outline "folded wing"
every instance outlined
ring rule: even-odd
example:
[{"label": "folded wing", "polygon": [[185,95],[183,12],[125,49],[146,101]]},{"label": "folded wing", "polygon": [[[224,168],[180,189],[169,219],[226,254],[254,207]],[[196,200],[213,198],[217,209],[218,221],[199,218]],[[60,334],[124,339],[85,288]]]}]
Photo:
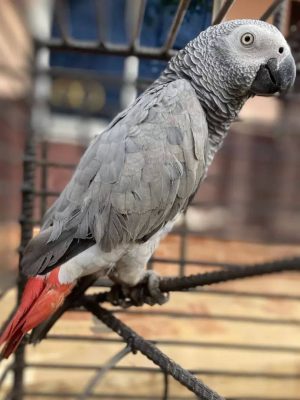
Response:
[{"label": "folded wing", "polygon": [[110,251],[121,243],[133,241],[145,241],[187,206],[188,202],[206,172],[206,162],[208,147],[208,133],[205,114],[190,84],[184,80],[179,80],[147,90],[129,109],[118,116],[112,123],[107,130],[93,140],[80,162],[71,180],[45,217],[45,222],[40,234],[30,242],[23,259],[22,266],[25,275],[34,275],[42,273],[57,262],[76,241],[94,240],[106,251]]}]

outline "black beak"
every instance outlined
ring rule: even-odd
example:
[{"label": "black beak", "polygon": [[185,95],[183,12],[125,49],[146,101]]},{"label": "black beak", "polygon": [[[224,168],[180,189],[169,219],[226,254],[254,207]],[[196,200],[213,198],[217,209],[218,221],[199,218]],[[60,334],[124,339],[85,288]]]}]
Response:
[{"label": "black beak", "polygon": [[287,91],[293,84],[295,80],[296,74],[296,67],[294,59],[291,55],[286,56],[280,64],[276,58],[271,58],[267,63],[261,66],[251,86],[251,92],[256,95],[262,95],[264,96],[271,95],[277,92],[283,93]]}]

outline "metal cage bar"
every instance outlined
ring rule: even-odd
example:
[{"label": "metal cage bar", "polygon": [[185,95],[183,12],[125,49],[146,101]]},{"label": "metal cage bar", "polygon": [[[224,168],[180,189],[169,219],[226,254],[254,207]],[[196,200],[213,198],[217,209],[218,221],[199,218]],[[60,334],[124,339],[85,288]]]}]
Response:
[{"label": "metal cage bar", "polygon": [[[128,46],[113,44],[106,41],[105,22],[103,15],[103,11],[106,1],[100,0],[95,2],[99,33],[99,40],[92,42],[83,41],[72,38],[67,20],[68,10],[64,1],[56,1],[55,16],[60,33],[61,39],[36,40],[36,52],[44,48],[61,51],[65,50],[85,53],[128,56],[132,55],[148,59],[167,60],[176,52],[173,47],[179,29],[190,4],[190,0],[180,0],[165,42],[161,48],[144,47],[139,44],[139,37],[141,32],[146,4],[146,0],[141,0],[139,12]],[[22,193],[22,213],[20,218],[21,230],[21,252],[31,237],[33,225],[38,222],[33,217],[34,200],[38,195],[41,199],[41,214],[45,212],[48,196],[58,197],[59,192],[48,190],[47,181],[47,174],[48,168],[60,168],[72,170],[75,165],[62,162],[54,162],[48,159],[48,151],[46,142],[42,146],[41,158],[36,157],[35,151],[34,134],[29,123],[24,159],[24,171]],[[25,391],[23,385],[25,368],[77,368],[73,366],[59,364],[25,363],[23,345],[17,352],[12,368],[14,372],[14,383],[12,392],[9,396],[9,400],[21,400],[26,396],[30,398],[38,397],[59,398],[75,398],[79,394],[71,393],[45,393],[37,391]],[[227,274],[232,277],[237,270],[238,265],[234,264],[211,263],[204,260],[186,260],[186,235],[190,233],[184,227],[178,231],[181,238],[181,249],[179,259],[166,259],[154,258],[152,263],[173,263],[179,265],[179,276],[185,276],[185,265],[203,266],[221,269],[219,274]],[[238,349],[256,351],[293,353],[300,353],[300,348],[293,346],[263,346],[247,344],[243,345],[236,345],[224,343],[186,342],[173,340],[159,340],[159,344],[170,345]],[[289,324],[298,326],[300,321],[296,320],[269,319],[215,315],[211,318],[225,318],[229,320],[247,323]],[[212,371],[200,369],[192,373],[222,376],[246,377],[249,379],[257,377],[256,373],[245,373],[222,371]],[[100,312],[99,306],[86,300],[86,306],[101,319],[109,319],[109,325],[113,328],[116,318],[105,310]],[[72,335],[49,335],[47,340],[106,341],[103,339]],[[260,297],[269,296],[262,293],[248,293],[228,291],[216,291],[209,289],[202,293],[210,293],[217,296],[256,296]],[[236,0],[225,0],[221,6],[212,23],[216,24],[221,22]],[[275,0],[261,17],[262,21],[268,19],[283,4],[283,0]],[[56,69],[35,72],[47,75],[73,74],[85,75],[84,71],[69,71]],[[265,373],[265,379],[275,378],[283,381],[293,378],[299,379],[298,375],[293,374]],[[210,318],[204,314],[195,314],[165,313],[160,311],[159,315],[169,315],[181,318]],[[139,369],[117,366],[112,362],[107,370],[112,368],[119,371],[130,370],[134,372],[150,370],[155,373],[162,373],[157,369]],[[40,190],[36,189],[34,179],[35,168],[42,168],[42,184]],[[161,398],[165,400],[169,398],[169,374],[163,373],[164,392]],[[87,398],[87,394],[92,398],[102,398],[109,399],[109,395],[92,394],[89,387],[85,395],[76,398]],[[134,397],[114,394],[112,398],[116,399],[137,398],[142,400],[143,396]],[[299,301],[299,296],[282,295],[282,298]],[[84,367],[78,367],[99,371],[100,365],[91,365]],[[20,279],[19,286],[19,300],[24,282]],[[0,379],[2,383],[10,369],[10,365]],[[147,341],[147,346],[156,349],[153,343]],[[173,400],[184,399],[181,397],[172,396]],[[34,99],[29,99],[30,106],[34,105]],[[127,350],[120,353],[120,357],[126,354]],[[195,382],[193,377],[189,376],[190,382]],[[121,79],[116,81],[116,85],[120,85]],[[133,314],[140,311],[126,311]],[[154,316],[156,312],[148,312]],[[188,373],[183,369],[182,374]],[[125,312],[119,309],[118,313]],[[186,399],[195,397],[184,397]],[[119,339],[109,339],[113,341]]]}]

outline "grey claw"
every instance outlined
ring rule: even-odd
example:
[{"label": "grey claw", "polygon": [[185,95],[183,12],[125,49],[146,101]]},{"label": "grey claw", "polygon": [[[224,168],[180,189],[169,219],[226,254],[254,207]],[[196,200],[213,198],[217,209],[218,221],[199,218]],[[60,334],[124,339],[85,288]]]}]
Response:
[{"label": "grey claw", "polygon": [[148,281],[147,283],[149,292],[151,296],[147,298],[147,303],[150,305],[158,304],[161,305],[166,303],[169,299],[169,295],[170,294],[161,292],[160,288],[159,287],[160,281],[160,277],[153,271],[147,271],[147,275]]},{"label": "grey claw", "polygon": [[169,300],[169,293],[162,293],[159,287],[160,283],[160,277],[153,271],[146,271],[144,278],[140,284],[134,287],[122,286],[117,285],[112,287],[108,298],[111,303],[116,306],[120,306],[123,308],[127,308],[133,305],[136,306],[141,306],[145,303],[152,306],[156,304],[161,305],[165,303]]}]

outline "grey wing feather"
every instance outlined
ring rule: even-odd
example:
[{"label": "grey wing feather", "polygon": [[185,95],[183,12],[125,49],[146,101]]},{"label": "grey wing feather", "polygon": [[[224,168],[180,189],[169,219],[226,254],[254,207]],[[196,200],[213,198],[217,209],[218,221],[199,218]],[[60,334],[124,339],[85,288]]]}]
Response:
[{"label": "grey wing feather", "polygon": [[[206,173],[208,132],[205,114],[190,84],[184,80],[178,80],[148,90],[133,106],[114,120],[106,131],[94,139],[81,160],[71,180],[61,195],[47,213],[41,233],[31,244],[31,256],[23,259],[23,271],[28,275],[42,273],[53,261],[58,259],[74,239],[94,238],[104,251],[110,251],[120,244],[125,242],[146,240],[187,206],[188,200],[193,194]],[[43,241],[42,250],[36,249],[35,243]]]}]

